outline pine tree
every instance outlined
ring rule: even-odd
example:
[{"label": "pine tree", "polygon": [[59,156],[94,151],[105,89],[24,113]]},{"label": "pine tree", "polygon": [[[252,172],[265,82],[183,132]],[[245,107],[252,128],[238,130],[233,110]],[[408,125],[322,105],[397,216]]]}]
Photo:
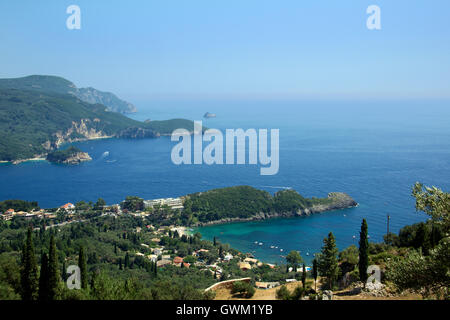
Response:
[{"label": "pine tree", "polygon": [[88,274],[87,269],[86,256],[85,251],[83,246],[81,246],[79,252],[78,265],[80,269],[81,283],[81,288],[83,289],[87,289],[88,283]]},{"label": "pine tree", "polygon": [[324,239],[324,244],[322,248],[321,254],[319,255],[318,264],[318,268],[321,275],[327,278],[329,287],[331,290],[333,287],[333,285],[338,275],[339,269],[338,264],[337,253],[338,255],[338,250],[336,246],[335,238],[332,232],[330,232],[327,238]]},{"label": "pine tree", "polygon": [[361,281],[365,284],[368,278],[367,270],[369,265],[369,254],[368,231],[368,227],[367,223],[365,219],[363,219],[361,227],[359,245],[359,261],[358,265],[359,269],[359,273],[360,281]]},{"label": "pine tree", "polygon": [[39,284],[38,299],[42,301],[48,301],[49,299],[49,272],[48,257],[46,253],[44,253],[43,255],[42,253],[41,264],[40,275],[39,280]]},{"label": "pine tree", "polygon": [[33,242],[32,235],[32,230],[30,226],[27,232],[27,238],[22,250],[21,273],[21,295],[22,299],[27,301],[36,299],[38,288],[38,269],[35,255]]},{"label": "pine tree", "polygon": [[56,248],[55,238],[53,234],[52,234],[50,242],[49,255],[49,300],[55,300],[58,298],[59,290],[60,278]]},{"label": "pine tree", "polygon": [[317,287],[316,285],[318,274],[318,270],[317,259],[315,259],[313,260],[312,275],[314,279],[315,289],[315,291],[317,291]]},{"label": "pine tree", "polygon": [[302,277],[301,279],[304,290],[306,287],[306,268],[305,264],[303,264]]}]

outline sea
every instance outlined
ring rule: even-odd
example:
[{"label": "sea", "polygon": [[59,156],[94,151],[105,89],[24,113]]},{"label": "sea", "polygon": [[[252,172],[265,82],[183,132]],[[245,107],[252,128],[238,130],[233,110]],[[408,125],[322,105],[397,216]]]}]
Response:
[{"label": "sea", "polygon": [[[279,263],[290,250],[298,250],[308,263],[320,249],[328,232],[333,232],[340,250],[358,242],[360,226],[363,218],[368,221],[370,241],[380,242],[387,232],[389,215],[389,230],[397,233],[403,226],[427,220],[426,214],[416,211],[411,189],[417,181],[429,186],[436,186],[446,191],[450,190],[450,102],[437,100],[377,100],[335,101],[323,99],[319,101],[231,100],[143,101],[135,103],[139,112],[129,116],[139,120],[158,120],[180,118],[202,121],[204,126],[221,130],[230,129],[279,129],[279,172],[275,175],[260,175],[260,165],[247,164],[239,165],[175,165],[171,159],[172,148],[177,144],[168,137],[138,140],[118,139],[105,139],[74,143],[80,148],[90,154],[94,160],[76,166],[52,164],[45,161],[26,162],[19,165],[0,164],[0,200],[17,199],[38,201],[41,207],[58,207],[68,202],[95,201],[101,197],[109,204],[120,203],[127,195],[134,195],[147,199],[182,196],[191,193],[230,186],[249,185],[272,193],[285,189],[293,189],[306,197],[326,197],[329,192],[346,192],[359,203],[358,207],[312,215],[308,217],[283,218],[209,226],[193,229],[207,239],[214,238],[244,252],[248,252],[264,262]],[[217,118],[202,118],[206,112],[215,113]]]}]

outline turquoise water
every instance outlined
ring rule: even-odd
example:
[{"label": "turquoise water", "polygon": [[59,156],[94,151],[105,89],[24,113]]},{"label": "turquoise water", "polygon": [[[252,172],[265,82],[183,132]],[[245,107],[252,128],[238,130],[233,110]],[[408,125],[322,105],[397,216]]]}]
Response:
[{"label": "turquoise water", "polygon": [[[249,185],[272,192],[285,188],[293,188],[305,196],[325,197],[328,192],[338,191],[348,193],[361,205],[357,208],[321,214],[306,218],[277,219],[260,222],[240,223],[200,228],[200,232],[209,239],[215,236],[241,250],[254,253],[258,258],[270,262],[280,261],[282,255],[292,249],[300,250],[305,258],[319,250],[323,239],[332,230],[341,249],[357,241],[351,237],[358,234],[362,217],[368,220],[371,239],[379,242],[386,231],[386,214],[391,214],[391,230],[395,232],[405,225],[424,220],[426,216],[415,212],[413,199],[410,195],[412,185],[417,181],[450,190],[450,103],[437,101],[393,102],[241,102],[230,101],[160,102],[135,103],[141,111],[132,117],[143,120],[183,117],[200,121],[206,111],[217,113],[217,118],[202,120],[207,127],[220,129],[233,128],[280,128],[280,170],[276,176],[261,176],[257,165],[231,166],[221,165],[191,165],[177,166],[171,163],[170,152],[175,144],[168,138],[141,140],[108,139],[78,143],[79,147],[91,154],[93,161],[76,166],[55,165],[44,162],[30,162],[16,166],[8,164],[0,164],[0,199],[15,199],[36,200],[45,208],[82,200],[93,201],[102,196],[108,203],[118,203],[128,195],[137,195],[147,199],[178,196],[214,188],[237,185]],[[254,241],[263,242],[261,246],[255,245]]]}]

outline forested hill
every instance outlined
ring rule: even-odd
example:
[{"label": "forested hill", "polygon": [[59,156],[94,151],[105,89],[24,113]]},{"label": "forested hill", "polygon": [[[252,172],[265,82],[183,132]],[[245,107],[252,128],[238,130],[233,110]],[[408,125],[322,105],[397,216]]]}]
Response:
[{"label": "forested hill", "polygon": [[122,100],[112,93],[108,92],[103,92],[92,87],[86,88],[77,88],[75,84],[61,77],[42,75],[34,75],[20,78],[0,79],[0,88],[8,89],[29,90],[48,93],[70,94],[85,102],[92,104],[103,104],[111,111],[122,113],[131,113],[136,112],[135,106],[128,102]]},{"label": "forested hill", "polygon": [[237,186],[226,188],[218,189],[192,194],[187,196],[184,204],[185,208],[183,215],[192,224],[210,224],[246,220],[255,220],[281,216],[308,215],[314,213],[347,208],[356,206],[357,204],[351,197],[343,193],[330,193],[327,198],[305,198],[294,190],[285,190],[277,192],[274,196],[267,192],[253,188],[249,186]]},{"label": "forested hill", "polygon": [[105,137],[136,138],[158,137],[160,135],[170,134],[175,128],[183,128],[193,131],[193,122],[189,120],[177,119],[162,121],[139,122],[131,119],[119,113],[108,111],[104,105],[87,103],[71,95],[51,92],[46,93],[36,90],[0,89],[0,161],[11,161],[32,158],[38,156],[44,156],[49,152],[55,150],[63,143]]}]

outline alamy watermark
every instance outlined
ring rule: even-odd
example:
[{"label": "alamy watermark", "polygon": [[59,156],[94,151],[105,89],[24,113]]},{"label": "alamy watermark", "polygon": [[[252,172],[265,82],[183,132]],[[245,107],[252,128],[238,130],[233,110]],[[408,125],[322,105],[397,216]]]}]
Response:
[{"label": "alamy watermark", "polygon": [[66,271],[66,275],[70,275],[67,279],[66,283],[69,290],[70,289],[81,289],[81,271],[78,265],[69,265]]},{"label": "alamy watermark", "polygon": [[80,30],[81,28],[81,10],[79,6],[77,5],[71,5],[67,7],[66,12],[66,13],[71,15],[66,19],[66,25],[67,29],[72,30]]},{"label": "alamy watermark", "polygon": [[371,5],[367,7],[366,13],[371,15],[367,18],[366,25],[369,30],[381,30],[381,10],[379,6],[375,5]]},{"label": "alamy watermark", "polygon": [[[225,134],[225,146],[224,143],[224,135],[220,130],[214,129],[203,130],[202,121],[194,121],[194,125],[193,140],[190,132],[186,129],[176,129],[171,136],[171,140],[179,143],[173,147],[171,154],[171,159],[173,163],[177,165],[186,164],[205,164],[210,165],[214,164],[221,165],[225,164],[230,165],[236,164],[241,165],[246,164],[246,149],[248,149],[248,164],[254,165],[259,164],[266,167],[260,167],[260,175],[274,175],[278,173],[279,169],[279,129],[270,129],[270,156],[268,148],[268,129],[248,129],[245,131],[242,129],[226,129]],[[203,142],[210,142],[204,149]],[[192,151],[192,139],[194,147]]]}]

